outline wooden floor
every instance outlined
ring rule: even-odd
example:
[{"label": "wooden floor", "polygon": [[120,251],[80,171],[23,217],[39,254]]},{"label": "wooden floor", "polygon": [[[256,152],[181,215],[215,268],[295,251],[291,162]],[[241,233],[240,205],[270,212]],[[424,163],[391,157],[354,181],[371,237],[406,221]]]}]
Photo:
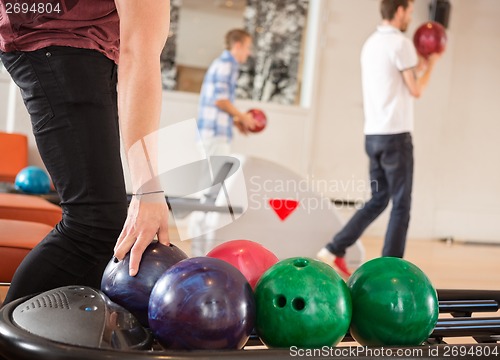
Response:
[{"label": "wooden floor", "polygon": [[[436,288],[449,289],[475,289],[500,290],[500,245],[491,245],[469,244],[461,242],[447,242],[435,240],[413,240],[409,239],[404,257],[424,271]],[[364,238],[363,243],[365,247],[367,260],[380,256],[383,240],[376,238]]]},{"label": "wooden floor", "polygon": [[[408,239],[405,259],[416,265],[424,271],[430,279],[436,289],[473,289],[500,290],[500,245],[492,245],[467,244],[459,242],[450,243],[434,240],[416,240]],[[362,239],[366,254],[366,260],[380,256],[383,240],[375,237],[367,237]],[[190,255],[190,241],[179,241],[176,230],[171,228],[171,241]],[[0,299],[4,299],[5,287],[0,287]]]},{"label": "wooden floor", "polygon": [[[450,289],[473,289],[500,290],[500,245],[490,245],[468,244],[461,242],[447,242],[434,240],[408,239],[405,258],[423,270],[430,279],[435,288]],[[366,260],[379,257],[382,249],[383,239],[374,237],[363,237],[362,241],[366,252]],[[177,241],[176,233],[172,233],[171,238],[173,243],[181,248],[189,255],[190,251],[190,241]]]}]

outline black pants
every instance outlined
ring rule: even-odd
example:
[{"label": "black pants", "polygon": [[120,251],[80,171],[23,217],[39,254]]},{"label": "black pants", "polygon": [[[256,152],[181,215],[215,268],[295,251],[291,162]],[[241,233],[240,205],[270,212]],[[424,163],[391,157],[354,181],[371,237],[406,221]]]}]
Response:
[{"label": "black pants", "polygon": [[31,119],[33,131],[40,154],[60,197],[63,214],[62,219],[40,244],[29,253],[15,273],[5,303],[23,296],[67,285],[85,285],[99,288],[103,270],[112,256],[114,246],[126,218],[127,204],[123,172],[121,162],[116,89],[117,79],[117,68],[113,62],[97,51],[55,46],[31,52],[0,53],[0,58],[20,90]]},{"label": "black pants", "polygon": [[410,132],[391,135],[367,135],[365,141],[365,149],[369,158],[370,168],[370,178],[372,197],[347,223],[341,231],[335,235],[332,241],[325,246],[329,251],[338,256],[344,256],[346,248],[354,244],[368,226],[384,211],[392,199],[392,208],[386,233],[382,255],[402,258],[404,254],[408,227],[410,219],[411,199],[413,176],[413,146]]}]

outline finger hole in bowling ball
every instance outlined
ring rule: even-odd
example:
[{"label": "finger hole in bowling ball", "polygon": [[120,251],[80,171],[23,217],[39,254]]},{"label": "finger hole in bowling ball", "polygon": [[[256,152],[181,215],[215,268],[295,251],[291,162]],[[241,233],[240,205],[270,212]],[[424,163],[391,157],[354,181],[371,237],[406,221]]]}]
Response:
[{"label": "finger hole in bowling ball", "polygon": [[308,261],[305,259],[296,259],[293,264],[294,264],[295,267],[302,268],[307,266],[308,265]]},{"label": "finger hole in bowling ball", "polygon": [[283,295],[277,295],[274,301],[276,307],[282,308],[286,306],[286,297]]},{"label": "finger hole in bowling ball", "polygon": [[297,310],[298,311],[302,311],[305,307],[305,300],[302,298],[294,298],[292,301],[292,305],[293,309]]}]

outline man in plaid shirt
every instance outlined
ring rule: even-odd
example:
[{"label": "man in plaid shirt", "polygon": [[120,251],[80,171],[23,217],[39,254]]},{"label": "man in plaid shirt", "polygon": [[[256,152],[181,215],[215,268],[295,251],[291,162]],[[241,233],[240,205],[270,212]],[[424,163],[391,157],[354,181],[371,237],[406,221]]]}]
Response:
[{"label": "man in plaid shirt", "polygon": [[236,85],[239,71],[239,65],[246,62],[251,52],[252,39],[249,33],[240,29],[233,29],[226,34],[226,48],[220,56],[212,62],[205,76],[201,91],[198,118],[198,126],[207,155],[228,155],[230,151],[230,145],[233,135],[233,125],[237,127],[242,133],[246,133],[255,127],[255,121],[252,116],[238,110],[234,105]]},{"label": "man in plaid shirt", "polygon": [[[233,135],[233,124],[244,134],[255,127],[255,121],[252,116],[237,109],[234,105],[236,87],[239,71],[239,65],[246,62],[251,52],[252,40],[250,33],[240,29],[233,29],[226,34],[226,48],[219,57],[212,62],[204,78],[200,96],[200,102],[197,122],[202,142],[200,145],[207,156],[226,156],[230,154],[230,145]],[[212,225],[218,215],[214,213],[193,212],[189,226],[189,232],[192,239],[192,256],[204,256],[213,246],[214,242]]]}]

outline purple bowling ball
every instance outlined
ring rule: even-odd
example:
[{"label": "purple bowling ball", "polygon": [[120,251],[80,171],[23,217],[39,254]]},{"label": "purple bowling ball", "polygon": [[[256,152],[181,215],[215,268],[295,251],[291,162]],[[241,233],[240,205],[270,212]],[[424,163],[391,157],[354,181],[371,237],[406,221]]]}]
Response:
[{"label": "purple bowling ball", "polygon": [[254,327],[255,317],[255,302],[252,289],[246,279],[237,268],[222,260],[206,257],[195,257],[180,262],[165,272],[155,285],[151,294],[149,306],[149,325],[158,342],[166,349],[241,349],[246,343]]},{"label": "purple bowling ball", "polygon": [[120,305],[132,313],[140,322],[144,326],[148,327],[148,307],[150,294],[156,282],[169,267],[189,257],[184,252],[174,245],[166,246],[156,241],[148,246],[143,254],[137,275],[133,277],[129,275],[129,263],[130,257],[128,253],[122,261],[113,259],[109,262],[104,272],[101,282],[101,290],[114,302]]}]

